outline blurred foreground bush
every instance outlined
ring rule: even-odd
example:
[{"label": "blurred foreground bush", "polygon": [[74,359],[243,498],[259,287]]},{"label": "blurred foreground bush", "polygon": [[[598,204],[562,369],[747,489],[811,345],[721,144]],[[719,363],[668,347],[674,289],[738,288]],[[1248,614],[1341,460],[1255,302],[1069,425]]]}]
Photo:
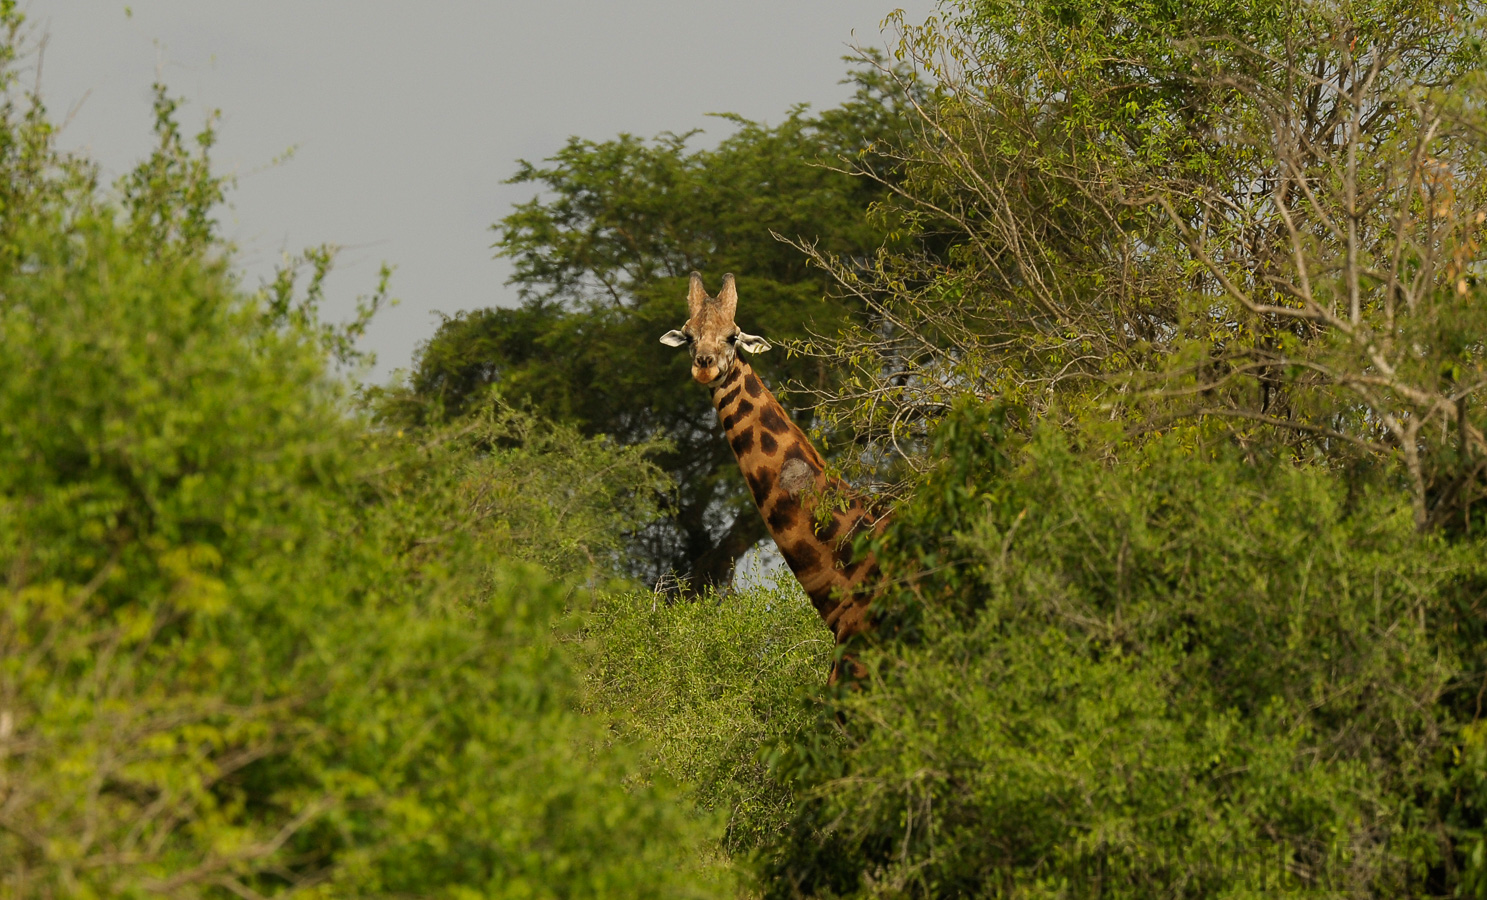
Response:
[{"label": "blurred foreground bush", "polygon": [[[229,253],[214,236],[209,211],[222,194],[205,158],[211,132],[192,150],[179,138],[170,102],[161,101],[161,148],[122,185],[122,205],[101,198],[90,165],[55,155],[40,106],[10,95],[0,127],[0,185],[5,185],[0,272],[0,786],[0,897],[488,896],[493,897],[708,896],[727,892],[716,874],[691,863],[713,830],[659,785],[637,785],[627,751],[601,748],[601,731],[578,714],[578,682],[552,634],[568,592],[531,566],[496,559],[511,552],[571,573],[603,564],[605,515],[644,515],[608,491],[654,475],[640,460],[495,410],[461,430],[413,437],[356,420],[340,382],[328,374],[329,354],[346,349],[309,315],[286,316],[280,298],[244,296],[228,273]],[[13,62],[18,15],[4,3],[0,23],[12,29],[5,62]],[[519,497],[490,487],[526,471]]]}]

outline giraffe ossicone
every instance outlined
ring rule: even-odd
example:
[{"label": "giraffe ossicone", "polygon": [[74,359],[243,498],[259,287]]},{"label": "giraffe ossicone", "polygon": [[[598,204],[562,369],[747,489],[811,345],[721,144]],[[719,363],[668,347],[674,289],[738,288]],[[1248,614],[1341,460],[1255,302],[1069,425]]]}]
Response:
[{"label": "giraffe ossicone", "polygon": [[[870,627],[866,614],[878,571],[873,557],[853,558],[853,539],[862,532],[880,530],[887,521],[842,482],[827,475],[822,457],[737,350],[760,354],[771,347],[766,339],[742,332],[734,322],[738,299],[734,275],[725,275],[717,297],[707,295],[701,275],[693,271],[689,280],[687,323],[661,337],[662,344],[689,349],[692,379],[708,388],[727,439],[765,524],[784,558],[839,645]],[[848,500],[846,506],[818,512],[817,503],[827,491]],[[833,666],[831,680],[838,679],[839,666]]]}]

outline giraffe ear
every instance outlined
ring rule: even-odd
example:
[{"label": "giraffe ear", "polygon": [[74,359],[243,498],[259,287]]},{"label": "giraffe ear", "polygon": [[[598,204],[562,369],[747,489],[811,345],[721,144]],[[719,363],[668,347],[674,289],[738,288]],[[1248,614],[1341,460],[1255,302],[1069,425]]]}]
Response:
[{"label": "giraffe ear", "polygon": [[709,299],[705,289],[702,277],[699,272],[693,271],[690,275],[689,289],[687,298],[689,309],[689,316],[695,316],[703,304]]},{"label": "giraffe ear", "polygon": [[736,337],[736,345],[752,354],[762,353],[770,349],[772,345],[763,337],[751,335],[740,331]]},{"label": "giraffe ear", "polygon": [[682,347],[689,343],[687,336],[680,330],[673,330],[666,333],[660,338],[660,342],[671,347]]}]

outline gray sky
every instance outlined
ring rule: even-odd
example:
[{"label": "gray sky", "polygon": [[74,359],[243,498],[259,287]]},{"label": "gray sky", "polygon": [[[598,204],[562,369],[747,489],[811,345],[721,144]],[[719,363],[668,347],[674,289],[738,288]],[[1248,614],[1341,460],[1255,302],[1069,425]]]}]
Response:
[{"label": "gray sky", "polygon": [[[193,131],[212,107],[222,110],[217,167],[240,178],[222,220],[251,286],[269,274],[285,252],[328,241],[345,247],[328,287],[328,315],[347,317],[357,294],[371,291],[381,261],[397,266],[393,288],[402,305],[379,315],[364,343],[378,355],[377,380],[409,364],[414,348],[436,328],[435,312],[514,303],[506,262],[492,259],[490,225],[533,194],[532,187],[503,185],[519,157],[536,161],[559,149],[569,134],[604,140],[622,131],[643,135],[702,127],[713,142],[729,129],[705,113],[729,111],[775,123],[797,101],[827,108],[848,97],[841,58],[849,43],[885,47],[878,23],[897,5],[916,23],[933,11],[933,0],[628,0],[436,0],[420,3],[356,0],[132,0],[76,0],[22,0],[32,26],[47,37],[40,87],[67,148],[87,150],[111,181],[149,151],[151,83],[159,76],[187,103],[181,123]],[[292,160],[273,165],[292,146]]]}]

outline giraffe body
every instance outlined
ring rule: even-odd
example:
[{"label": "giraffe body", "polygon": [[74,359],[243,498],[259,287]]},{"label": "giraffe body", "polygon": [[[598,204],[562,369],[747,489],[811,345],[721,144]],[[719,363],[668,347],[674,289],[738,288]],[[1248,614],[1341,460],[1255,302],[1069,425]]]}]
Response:
[{"label": "giraffe body", "polygon": [[[764,339],[741,332],[734,322],[737,298],[733,275],[726,275],[717,298],[706,295],[700,274],[693,272],[688,297],[690,315],[686,325],[660,338],[664,344],[691,349],[693,379],[706,386],[751,494],[781,554],[839,644],[869,628],[866,611],[878,569],[870,554],[860,559],[853,559],[853,538],[866,530],[879,530],[886,522],[838,479],[828,478],[821,456],[747,362],[737,357],[737,348],[759,353],[771,346]],[[846,507],[819,511],[828,494],[847,499]],[[837,679],[838,667],[833,666],[832,681]]]}]

